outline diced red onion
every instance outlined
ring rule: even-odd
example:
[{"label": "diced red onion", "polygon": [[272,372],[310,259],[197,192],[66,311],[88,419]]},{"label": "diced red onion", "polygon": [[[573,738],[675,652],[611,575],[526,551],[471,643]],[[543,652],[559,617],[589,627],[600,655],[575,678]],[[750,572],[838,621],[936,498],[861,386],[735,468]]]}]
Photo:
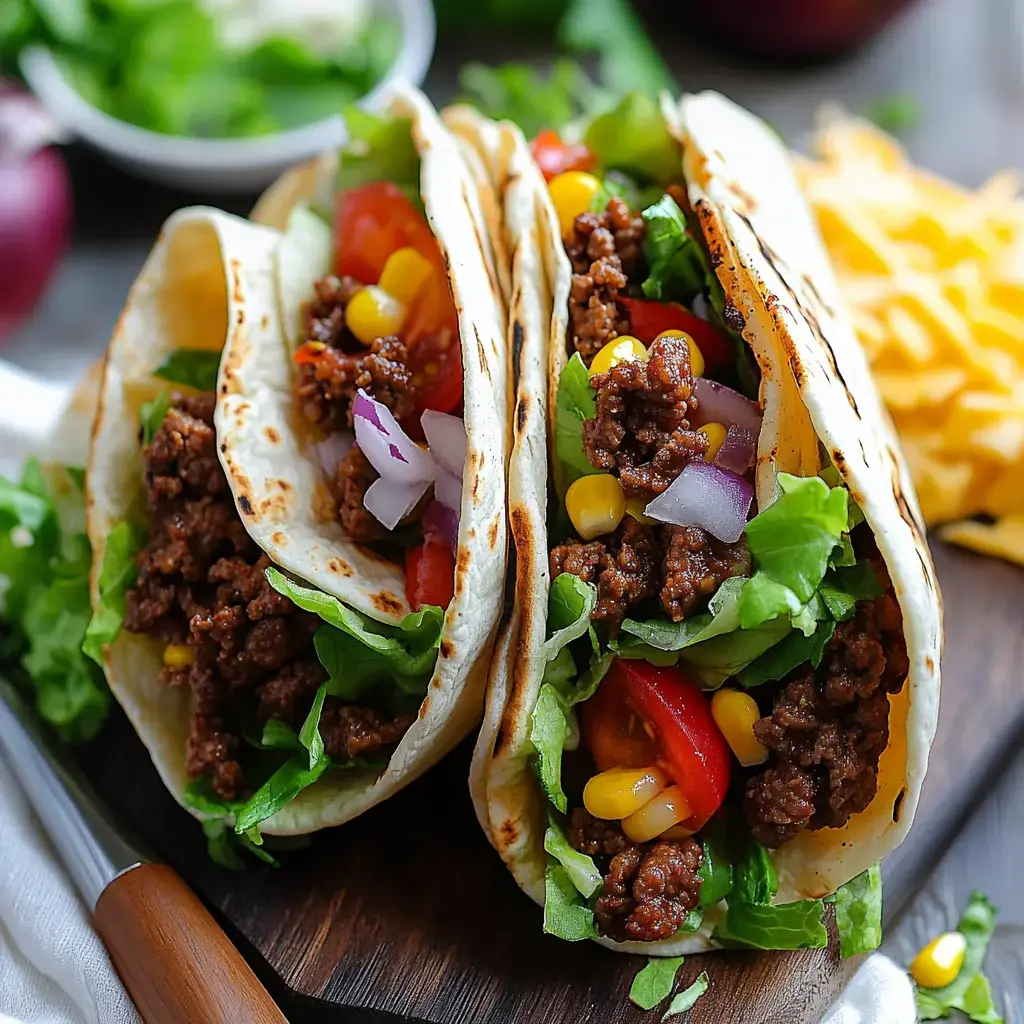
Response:
[{"label": "diced red onion", "polygon": [[659,521],[682,526],[699,526],[724,543],[735,543],[743,533],[753,497],[753,487],[743,477],[698,459],[689,463],[666,491],[651,501],[645,509],[646,515]]},{"label": "diced red onion", "polygon": [[[432,457],[407,436],[387,407],[368,396],[360,388],[353,403],[354,425],[356,440],[360,448],[383,479],[393,483],[407,485],[420,484],[419,494],[423,493],[434,478],[435,465]],[[373,512],[367,501],[366,507]]]},{"label": "diced red onion", "polygon": [[353,446],[354,438],[352,434],[346,431],[338,431],[330,434],[323,440],[313,444],[312,448],[321,467],[328,474],[333,474],[339,462],[346,456]]},{"label": "diced red onion", "polygon": [[371,484],[364,496],[364,507],[389,530],[393,530],[415,507],[425,492],[430,483],[422,481],[409,483],[402,483],[382,476]]},{"label": "diced red onion", "polygon": [[462,480],[466,458],[466,434],[464,422],[461,418],[433,410],[426,410],[421,417],[421,423],[432,455],[437,465]]},{"label": "diced red onion", "polygon": [[59,128],[38,101],[19,87],[0,80],[0,340],[31,312],[58,263],[67,242],[71,217],[71,189],[64,162],[53,145],[62,138]]},{"label": "diced red onion", "polygon": [[442,467],[438,465],[434,483],[434,493],[436,499],[454,512],[458,516],[461,509],[462,491],[462,480]]},{"label": "diced red onion", "polygon": [[711,422],[717,422],[727,426],[734,424],[752,432],[756,435],[761,431],[762,412],[759,406],[734,390],[706,378],[698,378],[695,383],[693,392],[698,401],[698,406],[691,421],[696,427]]},{"label": "diced red onion", "polygon": [[458,516],[455,510],[436,499],[430,502],[424,511],[422,526],[424,537],[428,538],[433,535],[439,536],[448,542],[453,550],[457,549],[459,524]]},{"label": "diced red onion", "polygon": [[754,464],[756,457],[757,435],[749,430],[734,424],[729,426],[726,436],[720,448],[713,461],[714,465],[741,475],[745,473]]}]

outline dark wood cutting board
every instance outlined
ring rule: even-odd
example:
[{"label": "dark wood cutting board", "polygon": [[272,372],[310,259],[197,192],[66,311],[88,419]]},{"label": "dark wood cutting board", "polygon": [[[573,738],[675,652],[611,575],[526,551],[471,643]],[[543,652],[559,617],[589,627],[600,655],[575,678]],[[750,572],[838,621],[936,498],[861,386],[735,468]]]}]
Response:
[{"label": "dark wood cutting board", "polygon": [[[659,1016],[642,1013],[627,1001],[628,988],[644,958],[618,955],[590,943],[569,944],[542,935],[540,910],[520,892],[482,835],[473,814],[466,786],[469,744],[388,803],[343,827],[318,835],[310,848],[288,854],[280,871],[253,864],[244,872],[232,873],[209,863],[200,829],[168,796],[123,715],[117,714],[101,738],[80,753],[83,767],[96,787],[154,852],[175,866],[210,904],[295,1024],[307,1021],[415,1021],[494,1024],[653,1021]],[[946,602],[947,632],[940,725],[918,818],[907,842],[887,863],[887,919],[919,888],[973,805],[991,787],[1024,725],[1024,692],[1019,683],[1019,666],[1024,663],[1024,572],[939,544],[934,552]],[[817,1023],[857,962],[839,963],[830,950],[775,954],[719,953],[689,958],[679,975],[683,984],[707,969],[712,987],[687,1019],[694,1024]]]}]

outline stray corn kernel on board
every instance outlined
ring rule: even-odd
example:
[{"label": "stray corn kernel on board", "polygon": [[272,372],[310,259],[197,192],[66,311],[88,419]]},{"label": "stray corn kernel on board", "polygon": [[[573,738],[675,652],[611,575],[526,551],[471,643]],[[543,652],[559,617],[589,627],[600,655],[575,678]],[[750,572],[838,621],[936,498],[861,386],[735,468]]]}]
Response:
[{"label": "stray corn kernel on board", "polygon": [[[796,157],[797,171],[832,259],[849,315],[867,354],[880,391],[897,428],[927,524],[939,525],[942,538],[982,552],[1024,564],[1024,259],[1024,204],[1013,172],[1000,172],[974,192],[915,167],[895,141],[866,121],[839,116],[829,120],[816,137],[816,160]],[[997,519],[993,524],[969,519],[981,515]]]}]

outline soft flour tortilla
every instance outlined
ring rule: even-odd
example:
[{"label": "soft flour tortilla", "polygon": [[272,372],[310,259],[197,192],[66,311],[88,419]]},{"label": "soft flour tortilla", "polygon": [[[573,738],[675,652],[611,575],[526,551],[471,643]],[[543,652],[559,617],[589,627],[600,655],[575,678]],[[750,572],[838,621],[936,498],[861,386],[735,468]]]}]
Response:
[{"label": "soft flour tortilla", "polygon": [[[205,208],[182,210],[168,221],[131,292],[108,349],[87,477],[88,529],[94,552],[92,587],[95,601],[106,537],[116,523],[128,517],[144,521],[139,407],[164,387],[151,373],[177,347],[223,349],[218,387],[217,425],[222,457],[242,520],[275,561],[381,621],[396,621],[406,612],[403,575],[395,568],[310,520],[299,496],[319,493],[291,422],[290,360],[275,284],[279,231]],[[418,717],[399,744],[384,773],[355,770],[330,772],[260,827],[267,834],[302,833],[344,822],[384,799],[430,767],[472,729],[479,718],[491,640],[500,609],[506,554],[504,479],[508,415],[501,293],[490,249],[482,250],[475,239],[487,230],[480,201],[454,144],[421,96],[410,93],[397,100],[392,112],[411,115],[421,159],[425,208],[449,265],[462,333],[468,443],[454,598],[446,614],[437,665]],[[187,692],[161,684],[162,644],[123,630],[105,654],[109,685],[148,748],[164,782],[184,807],[190,699]],[[293,203],[312,194],[333,171],[327,158],[285,176],[256,209],[269,225],[285,225]],[[296,537],[310,545],[304,561]],[[332,571],[344,559],[351,573]],[[317,580],[317,564],[330,574]]]},{"label": "soft flour tortilla", "polygon": [[[467,458],[464,472],[454,596],[446,612],[437,664],[417,720],[399,744],[382,778],[370,789],[330,801],[322,824],[337,824],[387,796],[434,764],[474,727],[480,716],[492,640],[501,608],[507,550],[504,482],[508,445],[509,404],[503,291],[491,242],[485,202],[456,143],[421,93],[408,89],[397,92],[387,113],[411,119],[413,139],[421,160],[421,192],[426,215],[444,257],[458,314],[462,350]],[[216,420],[221,456],[239,512],[248,532],[278,565],[380,622],[396,623],[408,613],[404,568],[353,542],[334,517],[320,462],[311,447],[311,438],[296,420],[292,396],[294,366],[287,332],[231,332],[222,361]],[[330,191],[336,163],[327,157],[288,174],[258,203],[254,216],[285,226],[294,205]],[[291,324],[296,310],[279,309],[279,322]],[[272,285],[264,297],[278,294]]]},{"label": "soft flour tortilla", "polygon": [[[907,686],[890,700],[890,740],[880,762],[878,793],[869,807],[843,827],[803,834],[771,853],[780,879],[776,903],[825,896],[897,847],[912,823],[937,719],[941,642],[941,602],[910,481],[855,337],[843,318],[831,270],[779,140],[760,121],[717,94],[707,93],[665,105],[665,116],[684,149],[683,172],[728,302],[745,318],[744,335],[763,373],[760,400],[765,412],[758,457],[757,498],[762,509],[774,500],[776,472],[817,473],[819,439],[834,461],[874,533],[902,610],[911,668]],[[492,842],[525,891],[541,904],[544,898],[546,801],[531,767],[530,720],[543,675],[548,588],[547,467],[543,462],[558,377],[567,360],[567,303],[571,272],[547,189],[518,130],[504,124],[498,127],[516,145],[497,181],[504,183],[505,240],[513,259],[511,326],[521,342],[515,354],[515,438],[509,470],[509,515],[516,546],[516,591],[512,617],[504,624],[491,671],[483,726],[475,750],[471,786],[479,817]],[[721,907],[707,912],[700,932],[657,943],[601,943],[623,951],[676,955],[714,948],[712,935]],[[477,146],[486,153],[489,126],[480,125]]]}]

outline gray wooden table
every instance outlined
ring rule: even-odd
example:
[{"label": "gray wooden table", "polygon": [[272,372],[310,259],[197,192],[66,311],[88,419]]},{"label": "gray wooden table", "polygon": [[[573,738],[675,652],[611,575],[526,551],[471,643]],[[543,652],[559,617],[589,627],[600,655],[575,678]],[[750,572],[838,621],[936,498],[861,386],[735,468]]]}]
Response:
[{"label": "gray wooden table", "polygon": [[[755,70],[695,45],[685,34],[660,41],[683,89],[718,88],[768,119],[798,148],[805,144],[818,106],[831,99],[856,110],[879,96],[900,93],[916,98],[920,121],[904,140],[916,161],[968,185],[976,185],[1001,166],[1024,168],[1024,2],[1020,0],[924,0],[866,49],[840,63],[804,71]],[[3,356],[53,379],[72,380],[101,353],[128,289],[163,218],[181,204],[217,198],[183,194],[135,182],[85,152],[71,152],[79,220],[76,241],[38,314],[4,348]],[[1000,908],[1000,925],[987,962],[998,999],[1009,1021],[1024,1021],[1024,884],[1017,872],[1024,859],[1024,755],[1000,764],[980,790],[988,794],[945,851],[936,851],[938,865],[909,906],[891,908],[885,949],[904,964],[927,938],[952,925],[972,888],[984,889]],[[426,87],[439,103],[455,95],[457,67],[469,57],[491,61],[520,56],[508,40],[484,40],[470,52],[464,47],[440,50]],[[225,205],[244,214],[253,198],[240,196]],[[984,745],[985,735],[965,740]],[[543,59],[543,49],[528,54]]]}]

